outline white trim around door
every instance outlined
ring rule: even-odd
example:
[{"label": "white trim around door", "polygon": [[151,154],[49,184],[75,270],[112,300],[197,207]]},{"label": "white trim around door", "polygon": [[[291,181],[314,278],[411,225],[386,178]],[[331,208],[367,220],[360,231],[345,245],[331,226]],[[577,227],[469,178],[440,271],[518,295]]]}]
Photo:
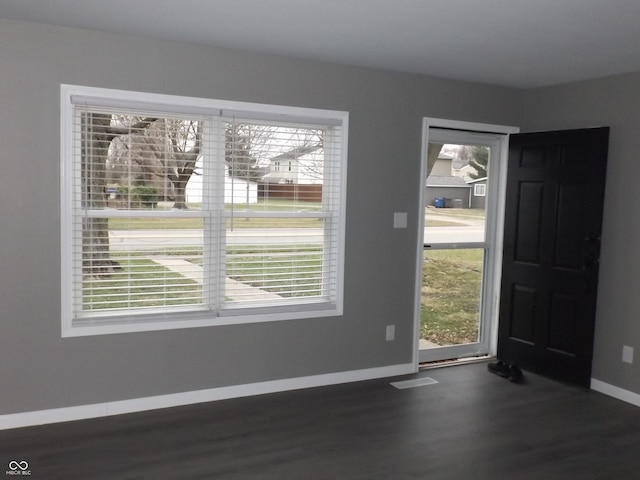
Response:
[{"label": "white trim around door", "polygon": [[[419,215],[418,221],[419,232],[416,250],[416,270],[414,324],[415,328],[415,362],[419,363],[478,355],[494,355],[497,347],[497,327],[499,298],[504,209],[509,134],[519,133],[518,127],[432,118],[424,118],[422,136],[422,157],[420,178]],[[457,245],[440,245],[444,248],[485,248],[488,253],[485,257],[485,273],[483,278],[480,339],[473,344],[446,346],[420,350],[421,297],[422,285],[422,266],[425,243],[424,235],[425,227],[424,217],[426,193],[425,183],[427,168],[427,154],[429,142],[436,134],[438,142],[490,145],[494,152],[491,179],[488,185],[488,195],[486,231],[485,241],[481,244]]]}]

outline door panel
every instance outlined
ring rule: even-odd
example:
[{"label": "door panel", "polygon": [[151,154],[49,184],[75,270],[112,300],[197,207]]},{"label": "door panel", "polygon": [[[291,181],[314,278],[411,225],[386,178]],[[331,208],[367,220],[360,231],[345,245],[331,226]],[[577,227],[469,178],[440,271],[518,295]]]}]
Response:
[{"label": "door panel", "polygon": [[597,272],[609,128],[590,129],[514,135],[510,137],[501,296],[498,342],[498,357],[505,361],[514,361],[527,369],[586,387],[590,380],[597,287]]},{"label": "door panel", "polygon": [[559,190],[557,225],[555,248],[555,263],[556,267],[577,270],[581,268],[582,262],[580,251],[576,246],[581,244],[582,240],[580,237],[581,231],[581,222],[587,213],[584,209],[585,201],[585,186],[574,183],[564,183],[559,185]]},{"label": "door panel", "polygon": [[580,300],[579,296],[557,293],[552,294],[550,314],[549,348],[557,352],[571,355],[576,349],[576,339],[571,333],[576,329],[578,322],[579,304]]},{"label": "door panel", "polygon": [[516,220],[515,257],[518,262],[524,263],[539,264],[540,244],[540,223],[530,221],[531,218],[539,218],[542,213],[542,205],[544,189],[544,185],[540,182],[522,182],[519,186],[519,203],[518,212]]},{"label": "door panel", "polygon": [[529,286],[513,284],[512,289],[513,300],[511,306],[511,323],[509,333],[510,338],[525,343],[529,343],[533,345],[534,339],[535,312],[537,289]]}]

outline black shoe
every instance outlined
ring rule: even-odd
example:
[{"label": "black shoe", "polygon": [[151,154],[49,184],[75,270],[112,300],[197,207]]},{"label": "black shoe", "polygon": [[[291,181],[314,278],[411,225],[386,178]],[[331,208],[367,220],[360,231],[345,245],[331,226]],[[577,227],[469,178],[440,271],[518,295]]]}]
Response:
[{"label": "black shoe", "polygon": [[508,380],[514,383],[519,383],[521,382],[523,378],[523,374],[519,367],[512,363],[508,365]]},{"label": "black shoe", "polygon": [[488,364],[488,368],[489,372],[493,373],[501,377],[506,378],[510,377],[510,366],[499,360],[497,362]]}]

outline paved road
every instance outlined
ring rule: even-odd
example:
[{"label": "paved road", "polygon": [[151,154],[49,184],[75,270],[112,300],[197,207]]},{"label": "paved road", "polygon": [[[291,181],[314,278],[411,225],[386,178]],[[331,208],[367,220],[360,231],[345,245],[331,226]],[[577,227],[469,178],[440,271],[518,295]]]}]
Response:
[{"label": "paved road", "polygon": [[445,211],[434,214],[429,213],[425,216],[425,220],[446,221],[457,225],[444,226],[440,227],[425,227],[424,244],[440,244],[445,243],[450,244],[471,242],[476,243],[484,242],[485,238],[485,219],[471,215],[467,216],[461,215],[447,215]]},{"label": "paved road", "polygon": [[[170,230],[166,231],[148,230],[110,231],[110,245],[113,250],[155,250],[166,247],[196,246],[202,245],[203,237],[202,231],[196,230]],[[283,228],[267,232],[259,229],[239,229],[227,234],[227,244],[236,245],[245,245],[258,244],[262,245],[283,244],[318,243],[323,239],[323,229],[287,229]],[[430,227],[425,229],[425,244],[480,242],[484,241],[484,225],[470,225],[464,226]]]},{"label": "paved road", "polygon": [[475,225],[471,226],[436,227],[425,228],[424,242],[427,244],[452,243],[482,242],[484,241],[485,233],[484,225]]},{"label": "paved road", "polygon": [[[110,231],[110,247],[114,250],[153,250],[166,247],[199,246],[203,241],[203,232],[199,230],[181,230],[177,229],[164,231],[152,230],[122,230]],[[322,229],[283,229],[268,232],[258,229],[239,229],[227,234],[227,244],[237,245],[264,244],[286,244],[317,243],[321,241],[323,233]]]}]

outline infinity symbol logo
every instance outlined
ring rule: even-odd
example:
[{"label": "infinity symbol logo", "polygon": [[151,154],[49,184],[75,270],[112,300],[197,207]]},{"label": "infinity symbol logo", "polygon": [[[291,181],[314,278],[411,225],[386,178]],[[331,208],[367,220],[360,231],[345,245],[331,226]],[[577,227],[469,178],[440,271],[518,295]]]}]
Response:
[{"label": "infinity symbol logo", "polygon": [[29,465],[27,461],[19,461],[21,462],[15,461],[10,461],[8,465],[8,468],[15,471],[20,470],[24,471],[28,469]]}]

